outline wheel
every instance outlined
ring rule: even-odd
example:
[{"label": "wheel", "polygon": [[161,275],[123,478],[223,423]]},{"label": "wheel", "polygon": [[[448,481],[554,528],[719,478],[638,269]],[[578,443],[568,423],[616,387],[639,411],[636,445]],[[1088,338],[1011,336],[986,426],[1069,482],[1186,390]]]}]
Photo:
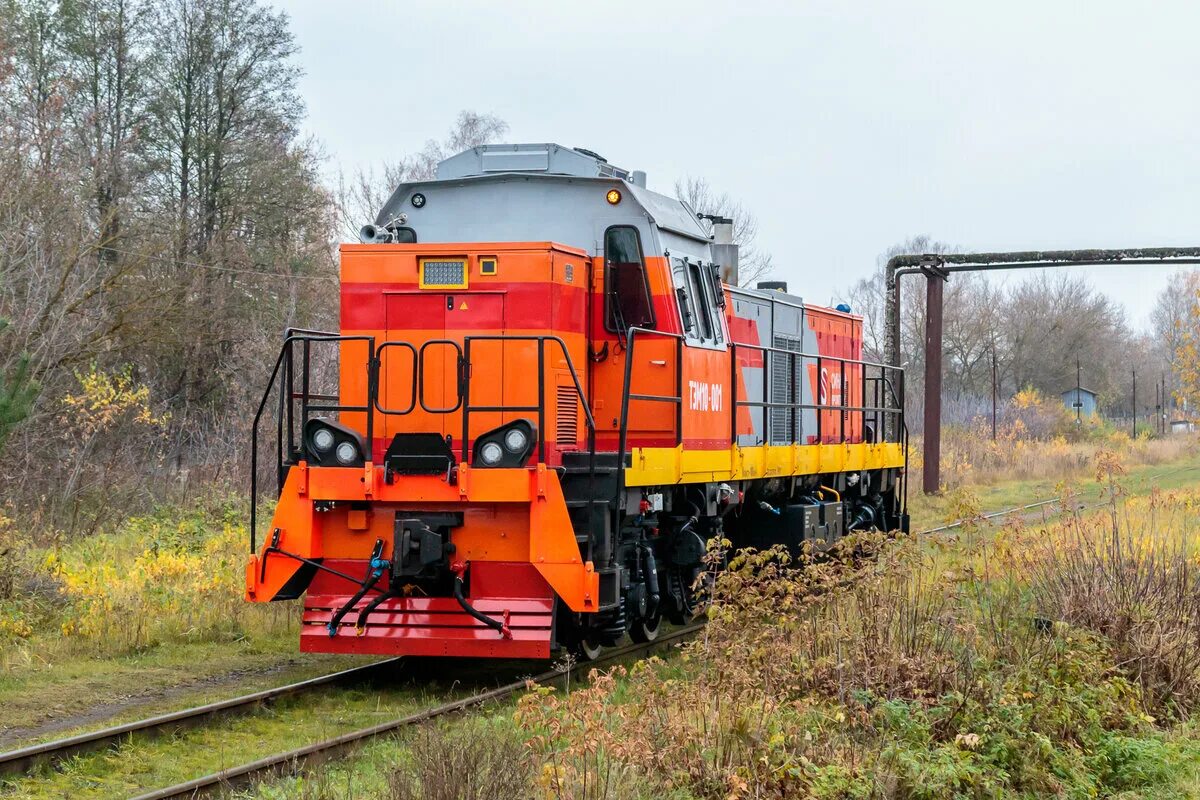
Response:
[{"label": "wheel", "polygon": [[662,618],[661,614],[656,614],[650,618],[645,618],[635,622],[629,632],[630,638],[636,643],[645,643],[654,641],[658,638],[660,630]]},{"label": "wheel", "polygon": [[599,658],[603,652],[604,646],[594,634],[588,634],[581,638],[572,648],[573,653],[580,659],[584,661],[593,661]]},{"label": "wheel", "polygon": [[699,607],[692,587],[700,572],[700,567],[671,567],[667,573],[670,590],[665,609],[666,616],[673,624],[681,625],[691,623]]}]

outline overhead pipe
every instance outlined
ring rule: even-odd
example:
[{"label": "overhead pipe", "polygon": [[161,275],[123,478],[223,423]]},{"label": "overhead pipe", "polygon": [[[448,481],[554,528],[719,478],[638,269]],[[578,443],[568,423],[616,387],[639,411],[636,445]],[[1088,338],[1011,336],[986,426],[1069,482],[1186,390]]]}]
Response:
[{"label": "overhead pipe", "polygon": [[[941,350],[942,285],[951,273],[962,272],[1085,266],[1124,265],[1166,266],[1200,264],[1200,247],[1159,247],[1151,248],[993,252],[985,253],[910,254],[894,256],[887,263],[885,270],[886,307],[885,312],[885,363],[900,367],[900,277],[923,272],[927,281],[927,323],[925,347],[926,374],[924,419],[926,424],[923,448],[924,460],[923,488],[926,493],[936,493],[940,486]],[[899,432],[889,429],[887,433],[894,435]],[[884,424],[897,425],[889,420]]]}]

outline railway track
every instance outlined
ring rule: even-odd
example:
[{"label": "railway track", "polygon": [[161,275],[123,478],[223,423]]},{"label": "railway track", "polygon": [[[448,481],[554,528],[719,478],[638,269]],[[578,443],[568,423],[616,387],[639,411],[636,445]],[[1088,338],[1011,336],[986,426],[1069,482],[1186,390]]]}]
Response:
[{"label": "railway track", "polygon": [[[67,759],[120,744],[136,736],[143,737],[168,734],[250,712],[284,698],[295,696],[330,686],[352,684],[365,679],[387,667],[395,667],[402,659],[390,659],[316,678],[53,741],[33,745],[0,754],[0,778],[30,773],[39,764],[56,764]],[[139,796],[137,800],[200,796],[256,783],[271,775],[297,770],[312,759],[336,756],[380,736],[516,694],[527,685],[521,680],[386,722],[281,753]],[[668,632],[652,643],[622,647],[609,651],[596,660],[576,665],[570,669],[579,671],[682,642],[702,626],[696,624]],[[984,514],[974,519],[993,520],[1063,502],[1061,498],[1052,498]],[[570,670],[561,667],[534,676],[531,680],[542,684],[564,679]],[[972,520],[964,519],[920,531],[918,535],[936,534],[961,527]],[[1153,479],[1199,467],[1187,467],[1157,475]],[[1104,503],[1080,504],[1077,510],[1090,510]]]},{"label": "railway track", "polygon": [[[507,698],[525,690],[528,680],[519,680],[508,684],[383,723],[266,757],[244,765],[223,770],[189,781],[136,796],[135,800],[167,800],[171,798],[193,798],[244,787],[278,775],[300,770],[311,760],[326,759],[342,754],[376,738],[490,702]],[[536,683],[550,683],[565,679],[568,675],[682,643],[703,627],[700,622],[665,633],[651,643],[629,645],[614,649],[593,660],[546,671],[529,679]]]},{"label": "railway track", "polygon": [[[388,667],[394,667],[403,659],[390,659],[316,678],[53,741],[32,745],[0,754],[0,778],[26,775],[42,764],[57,764],[73,757],[116,746],[131,739],[166,735],[212,723],[216,720],[246,714],[279,700],[338,685],[351,685],[365,680]],[[492,701],[507,698],[524,689],[527,681],[522,679],[390,721],[344,734],[139,796],[139,800],[154,798],[196,797],[256,783],[270,776],[298,769],[312,759],[336,756],[375,738],[440,717],[456,713]],[[653,642],[612,649],[595,660],[546,671],[529,679],[539,683],[551,683],[592,668],[680,643],[700,629],[699,623],[665,633]]]},{"label": "railway track", "polygon": [[209,723],[216,719],[244,714],[281,699],[336,685],[354,684],[387,667],[394,667],[401,660],[397,658],[378,662],[274,688],[140,720],[70,737],[33,745],[0,754],[0,777],[30,773],[39,764],[55,764],[69,758],[113,746],[133,736],[151,736],[165,734]]}]

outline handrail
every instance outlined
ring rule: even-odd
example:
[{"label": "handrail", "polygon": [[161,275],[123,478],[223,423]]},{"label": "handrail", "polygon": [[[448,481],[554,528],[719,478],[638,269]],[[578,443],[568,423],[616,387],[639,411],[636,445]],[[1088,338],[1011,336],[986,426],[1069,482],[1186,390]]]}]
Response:
[{"label": "handrail", "polygon": [[[623,468],[628,441],[628,413],[630,400],[657,402],[669,402],[676,405],[676,445],[681,444],[683,435],[682,426],[683,409],[682,374],[683,364],[682,351],[684,340],[683,335],[671,332],[643,328],[634,326],[627,329],[625,355],[625,363],[618,443],[617,461],[618,469]],[[633,357],[638,334],[659,336],[676,340],[676,395],[671,396],[632,394],[631,389]],[[623,484],[623,478],[618,483],[618,492]]]},{"label": "handrail", "polygon": [[[418,378],[420,367],[420,359],[417,348],[409,342],[396,340],[381,343],[376,352],[375,374],[376,390],[372,403],[375,410],[383,415],[406,415],[412,412],[417,406]],[[413,366],[412,370],[413,378],[408,408],[399,410],[384,408],[381,404],[378,389],[378,371],[381,365],[383,351],[390,347],[405,348],[411,353]]]},{"label": "handrail", "polygon": [[[505,413],[535,410],[538,414],[538,446],[539,462],[545,461],[545,346],[548,341],[557,344],[563,355],[589,429],[589,447],[594,451],[595,422],[567,346],[560,337],[553,335],[525,335],[485,334],[464,337],[463,356],[463,367],[460,377],[460,401],[463,412],[461,451],[461,463],[468,462],[469,418],[471,412],[493,413]],[[476,341],[530,341],[538,343],[538,401],[536,406],[519,406],[502,404],[498,406],[471,406],[470,399],[471,344]]]},{"label": "handrail", "polygon": [[[824,441],[821,412],[840,413],[839,441],[845,442],[846,413],[874,414],[877,418],[898,415],[900,425],[904,425],[904,410],[902,398],[898,397],[887,376],[888,371],[903,375],[903,368],[879,363],[742,342],[730,342],[730,349],[733,401],[731,405],[731,441],[737,444],[736,416],[738,407],[751,407],[767,409],[785,409],[793,412],[792,424],[798,432],[802,426],[796,423],[795,412],[812,410],[817,412],[817,441]],[[825,361],[840,365],[841,379],[840,403],[821,402],[813,403],[770,401],[767,360],[763,359],[763,401],[737,400],[737,350],[743,348],[774,356],[787,356],[789,380],[796,374],[796,361],[800,360],[802,369],[805,358],[814,362],[819,374]],[[862,394],[864,401],[863,405],[851,406],[847,403],[846,365],[861,367]],[[867,381],[881,381],[888,386],[896,405],[892,407],[878,404],[871,406],[865,404]],[[769,422],[764,413],[763,426],[764,443],[769,437]],[[867,368],[877,368],[880,372],[879,376],[867,376]],[[789,436],[791,443],[799,441],[797,434]],[[802,376],[798,385],[803,386]]]},{"label": "handrail", "polygon": [[[304,329],[288,328],[269,380],[253,419],[251,435],[251,479],[250,542],[252,553],[257,551],[258,442],[260,425],[264,412],[281,374],[285,376],[286,385],[280,388],[281,412],[277,430],[276,452],[280,474],[279,480],[281,489],[285,465],[284,450],[285,445],[283,428],[285,419],[288,427],[286,447],[290,448],[295,434],[293,402],[296,398],[301,400],[301,432],[310,411],[334,411],[367,412],[367,438],[370,443],[373,432],[373,420],[369,399],[367,406],[309,405],[308,379],[309,353],[311,342],[322,343],[337,341],[363,341],[367,343],[368,398],[375,394],[373,363],[375,355],[375,337],[364,335],[347,336],[320,331],[309,331]],[[293,348],[298,341],[303,344],[305,366],[303,378],[304,390],[299,394],[294,393],[292,367]]]}]

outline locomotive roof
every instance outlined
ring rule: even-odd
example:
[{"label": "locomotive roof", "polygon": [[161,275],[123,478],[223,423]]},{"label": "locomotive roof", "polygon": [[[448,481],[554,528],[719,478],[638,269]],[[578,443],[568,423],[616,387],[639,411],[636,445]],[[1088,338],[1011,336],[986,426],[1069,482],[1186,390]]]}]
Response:
[{"label": "locomotive roof", "polygon": [[[600,252],[603,228],[626,223],[650,228],[643,234],[657,234],[643,244],[647,252],[666,250],[708,259],[710,236],[687,203],[645,188],[645,174],[617,167],[595,153],[551,143],[482,145],[440,161],[434,180],[400,183],[377,216],[376,225],[398,223],[413,228],[421,242],[478,240],[483,241],[526,241],[551,239],[595,253]],[[605,186],[616,186],[622,193],[621,202],[613,206],[604,201]]]}]

